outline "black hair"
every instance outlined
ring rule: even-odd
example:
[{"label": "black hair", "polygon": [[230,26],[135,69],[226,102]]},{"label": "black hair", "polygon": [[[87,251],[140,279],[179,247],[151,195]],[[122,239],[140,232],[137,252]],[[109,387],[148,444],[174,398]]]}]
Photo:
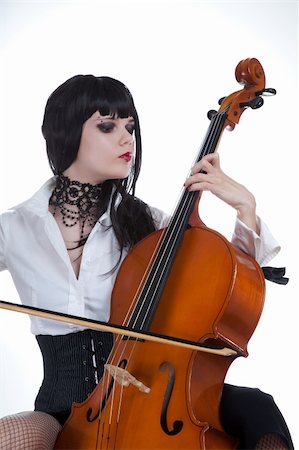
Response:
[{"label": "black hair", "polygon": [[[108,180],[103,183],[98,213],[100,217],[107,209],[111,198],[110,214],[112,225],[118,241],[121,252],[125,246],[131,247],[142,238],[155,229],[152,217],[148,206],[135,196],[135,189],[140,170],[142,157],[142,150],[140,128],[138,116],[131,93],[125,85],[117,80],[106,76],[98,77],[91,75],[76,75],[63,83],[51,94],[46,104],[42,128],[42,132],[45,139],[49,163],[54,175],[61,175],[76,159],[78,153],[81,137],[83,124],[97,111],[103,116],[108,115],[121,118],[133,117],[135,124],[135,159],[130,173],[127,178],[116,180]],[[115,203],[120,193],[121,201],[116,209]]]}]

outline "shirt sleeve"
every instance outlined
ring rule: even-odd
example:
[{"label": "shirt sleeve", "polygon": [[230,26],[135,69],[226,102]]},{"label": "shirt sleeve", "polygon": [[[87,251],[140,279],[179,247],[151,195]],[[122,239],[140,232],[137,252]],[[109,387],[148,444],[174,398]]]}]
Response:
[{"label": "shirt sleeve", "polygon": [[2,218],[0,215],[0,271],[2,271],[6,269],[5,256],[5,241],[3,229],[2,224]]},{"label": "shirt sleeve", "polygon": [[161,229],[166,227],[167,226],[168,226],[170,219],[170,215],[155,207],[149,206],[156,229]]},{"label": "shirt sleeve", "polygon": [[[260,265],[265,265],[275,257],[279,252],[281,248],[279,244],[275,239],[266,224],[258,217],[258,223],[260,231],[259,235],[243,223],[240,219],[236,218],[235,227],[231,241],[231,243],[245,253],[255,258]],[[169,224],[170,216],[156,207],[149,207],[157,229],[164,228]]]},{"label": "shirt sleeve", "polygon": [[236,220],[235,227],[231,242],[234,245],[245,253],[255,258],[260,265],[265,265],[277,255],[281,248],[280,246],[273,236],[265,223],[258,217],[260,231],[259,235],[248,227],[241,221],[237,217]]}]

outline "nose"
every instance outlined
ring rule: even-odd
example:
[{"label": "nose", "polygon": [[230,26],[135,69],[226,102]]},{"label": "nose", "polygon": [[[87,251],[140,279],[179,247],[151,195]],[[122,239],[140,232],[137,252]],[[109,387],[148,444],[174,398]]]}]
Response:
[{"label": "nose", "polygon": [[124,127],[121,133],[120,140],[120,144],[123,145],[132,145],[134,140],[133,137],[133,135]]}]

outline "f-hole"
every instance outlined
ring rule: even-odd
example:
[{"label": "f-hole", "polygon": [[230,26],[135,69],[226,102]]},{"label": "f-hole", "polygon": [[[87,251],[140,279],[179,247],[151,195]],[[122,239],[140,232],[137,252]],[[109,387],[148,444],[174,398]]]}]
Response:
[{"label": "f-hole", "polygon": [[172,393],[175,381],[175,371],[173,365],[169,362],[165,362],[160,365],[160,371],[168,370],[168,380],[165,392],[161,411],[160,422],[161,427],[167,435],[177,435],[182,430],[183,426],[183,421],[179,420],[175,420],[172,426],[172,429],[169,429],[167,423],[167,413],[168,407]]}]

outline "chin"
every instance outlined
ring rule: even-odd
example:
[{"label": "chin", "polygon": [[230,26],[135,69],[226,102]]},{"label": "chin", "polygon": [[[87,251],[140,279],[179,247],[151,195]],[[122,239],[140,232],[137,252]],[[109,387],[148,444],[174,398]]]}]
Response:
[{"label": "chin", "polygon": [[130,173],[130,171],[119,171],[117,174],[117,172],[111,176],[111,179],[120,179],[120,180],[124,179],[128,177]]}]

